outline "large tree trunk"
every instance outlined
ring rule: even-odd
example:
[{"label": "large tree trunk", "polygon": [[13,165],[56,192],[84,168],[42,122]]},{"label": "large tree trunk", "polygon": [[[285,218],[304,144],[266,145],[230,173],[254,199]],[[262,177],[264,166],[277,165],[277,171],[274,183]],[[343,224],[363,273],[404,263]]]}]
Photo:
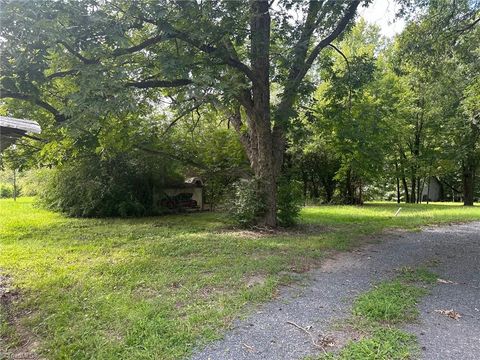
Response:
[{"label": "large tree trunk", "polygon": [[[270,29],[269,0],[250,0],[250,15],[251,47],[250,52],[251,74],[247,74],[252,83],[251,90],[239,90],[236,98],[245,110],[247,131],[243,127],[241,112],[238,108],[231,118],[231,122],[234,126],[247,153],[254,173],[260,182],[261,190],[264,194],[266,209],[264,216],[260,220],[260,224],[269,227],[275,227],[277,223],[276,215],[277,201],[277,181],[281,171],[286,143],[285,138],[289,120],[294,114],[293,108],[299,87],[303,79],[321,50],[337,38],[345,29],[349,23],[354,17],[361,0],[353,0],[345,10],[332,33],[317,43],[313,49],[308,53],[309,47],[319,20],[320,12],[323,2],[317,1],[309,1],[308,12],[298,43],[294,45],[292,64],[280,103],[276,107],[274,124],[272,125],[270,107],[270,61],[269,57],[270,43]],[[232,53],[229,60],[236,64],[236,54]]]},{"label": "large tree trunk", "polygon": [[[271,127],[270,108],[270,84],[269,80],[270,70],[269,47],[270,49],[270,24],[269,5],[268,1],[251,1],[252,14],[250,23],[251,29],[251,61],[254,75],[256,80],[252,88],[253,110],[254,121],[256,125],[256,141],[258,148],[258,159],[254,168],[255,175],[260,182],[261,190],[265,199],[266,204],[264,217],[260,220],[262,225],[274,228],[277,224],[276,210],[277,206],[277,178],[283,159],[283,153],[274,155],[274,147]],[[276,157],[281,157],[279,162]]]},{"label": "large tree trunk", "polygon": [[[265,201],[265,211],[258,224],[274,228],[277,224],[276,212],[277,204],[277,180],[283,160],[283,151],[279,153],[274,153],[274,144],[271,126],[270,101],[270,85],[269,81],[270,69],[269,49],[270,45],[270,18],[268,1],[251,1],[251,61],[253,77],[251,97],[247,95],[240,99],[246,111],[247,123],[249,130],[248,134],[241,135],[241,140],[247,152],[254,173],[259,182],[260,189]],[[241,114],[238,108],[236,113],[232,118],[232,123],[239,134],[243,134]]]}]

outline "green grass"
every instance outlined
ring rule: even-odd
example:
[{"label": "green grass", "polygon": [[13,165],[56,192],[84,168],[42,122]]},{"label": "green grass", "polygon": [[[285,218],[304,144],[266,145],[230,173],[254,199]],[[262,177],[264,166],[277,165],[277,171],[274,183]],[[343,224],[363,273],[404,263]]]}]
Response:
[{"label": "green grass", "polygon": [[419,299],[426,294],[426,290],[410,284],[405,284],[398,280],[379,284],[375,288],[360,296],[356,301],[354,305],[354,314],[375,321],[383,321],[393,323],[397,323],[416,319],[418,315],[418,311],[416,305]]},{"label": "green grass", "polygon": [[32,199],[23,198],[18,201],[0,200],[0,275],[9,275],[15,288],[20,292],[19,301],[9,305],[9,313],[16,314],[15,322],[5,326],[5,311],[0,316],[0,328],[5,342],[11,341],[8,333],[30,334],[38,341],[41,353],[48,359],[178,359],[187,355],[195,345],[218,338],[234,319],[246,310],[245,304],[264,301],[273,297],[280,283],[291,281],[291,271],[303,272],[317,265],[325,251],[330,249],[345,250],[357,245],[370,235],[392,227],[414,229],[427,224],[480,219],[480,207],[468,208],[451,205],[405,205],[399,216],[393,217],[397,204],[376,203],[360,207],[325,206],[305,208],[302,212],[302,226],[293,231],[261,236],[247,232],[228,230],[229,223],[222,214],[206,213],[138,219],[71,219],[34,207]]},{"label": "green grass", "polygon": [[415,320],[418,316],[418,310],[416,306],[418,302],[427,292],[424,286],[420,287],[416,284],[434,284],[438,276],[425,267],[413,268],[405,267],[400,270],[399,276],[393,280],[380,283],[371,290],[363,294],[356,299],[353,309],[355,315],[360,316],[371,321],[382,322],[388,322],[393,324]]},{"label": "green grass", "polygon": [[411,359],[416,352],[416,341],[415,336],[395,328],[389,327],[373,327],[369,336],[359,341],[349,343],[337,354],[329,353],[318,358],[322,360],[402,360]]},{"label": "green grass", "polygon": [[414,268],[406,267],[401,269],[399,274],[395,279],[383,282],[358,297],[354,302],[353,311],[354,317],[348,320],[347,324],[357,331],[365,335],[359,341],[349,341],[339,352],[323,354],[315,359],[322,360],[359,360],[363,359],[382,360],[403,360],[415,358],[419,351],[416,337],[394,326],[418,319],[417,302],[428,293],[426,285],[435,283],[438,276],[425,267]]},{"label": "green grass", "polygon": [[433,284],[437,282],[438,276],[427,268],[425,267],[414,268],[408,267],[403,267],[400,271],[399,279],[405,282],[417,282],[428,284]]}]

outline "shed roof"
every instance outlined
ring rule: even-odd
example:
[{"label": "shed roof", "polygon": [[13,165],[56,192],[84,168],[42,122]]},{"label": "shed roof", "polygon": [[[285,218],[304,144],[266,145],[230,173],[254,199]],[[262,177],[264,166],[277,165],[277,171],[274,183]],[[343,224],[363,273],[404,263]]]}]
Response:
[{"label": "shed roof", "polygon": [[36,133],[40,133],[41,129],[38,123],[34,121],[30,120],[14,118],[5,116],[0,116],[0,126],[2,127],[21,130],[27,132]]},{"label": "shed roof", "polygon": [[2,151],[6,148],[12,144],[19,138],[27,133],[40,133],[41,129],[38,123],[34,121],[24,119],[20,119],[4,116],[0,116],[0,151]]}]

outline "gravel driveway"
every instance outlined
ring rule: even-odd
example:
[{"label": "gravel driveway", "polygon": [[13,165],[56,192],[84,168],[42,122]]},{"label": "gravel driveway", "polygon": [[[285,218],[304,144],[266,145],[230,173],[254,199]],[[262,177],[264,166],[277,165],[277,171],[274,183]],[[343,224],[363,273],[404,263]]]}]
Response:
[{"label": "gravel driveway", "polygon": [[[421,315],[417,324],[410,325],[405,329],[418,335],[423,359],[480,359],[480,222],[467,224],[426,228],[421,232],[394,232],[383,234],[381,243],[365,246],[355,251],[336,255],[326,260],[321,268],[311,272],[311,276],[306,285],[282,288],[278,298],[259,307],[246,319],[236,321],[232,329],[226,333],[224,338],[194,353],[192,360],[211,360],[298,359],[319,353],[305,333],[287,322],[293,322],[308,329],[315,334],[328,333],[332,324],[351,315],[352,300],[360,293],[366,291],[376,282],[395,276],[396,269],[407,266],[431,265],[440,278],[454,282],[447,284],[438,283],[420,305]],[[453,308],[463,315],[458,321],[449,318],[434,311]]]}]

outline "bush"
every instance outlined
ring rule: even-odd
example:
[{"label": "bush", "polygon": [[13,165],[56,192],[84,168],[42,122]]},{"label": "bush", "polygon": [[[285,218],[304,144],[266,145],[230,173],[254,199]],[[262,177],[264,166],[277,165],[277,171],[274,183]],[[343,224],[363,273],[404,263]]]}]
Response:
[{"label": "bush", "polygon": [[168,183],[172,181],[172,169],[157,157],[150,157],[143,154],[133,153],[135,154],[122,154],[105,159],[95,155],[85,158],[75,160],[56,168],[46,182],[44,189],[40,193],[40,202],[50,209],[62,212],[70,216],[81,217],[111,217],[116,216],[125,217],[155,215],[165,211],[156,205],[155,198],[155,193],[160,193],[162,188]]},{"label": "bush", "polygon": [[[259,180],[242,180],[235,183],[232,190],[233,195],[227,205],[229,213],[238,224],[244,227],[250,227],[256,224],[265,211],[265,196],[261,193]],[[303,196],[301,183],[297,181],[290,181],[283,177],[279,182],[277,189],[277,216],[279,224],[286,227],[294,225],[299,215],[303,202]]]},{"label": "bush", "polygon": [[293,180],[290,181],[286,178],[281,178],[278,185],[277,202],[277,217],[280,225],[287,227],[294,225],[300,213],[303,202],[302,184],[300,182]]},{"label": "bush", "polygon": [[37,169],[31,169],[26,171],[19,174],[18,183],[21,190],[21,196],[35,196],[39,195],[42,190],[53,174],[54,170],[47,168],[41,168]]},{"label": "bush", "polygon": [[250,227],[256,224],[265,210],[265,204],[264,197],[260,190],[259,181],[255,179],[250,180],[241,180],[233,184],[232,198],[227,202],[228,210],[233,219],[240,225],[244,227]]},{"label": "bush", "polygon": [[9,198],[13,197],[13,186],[9,184],[6,184],[0,183],[0,198]]}]

